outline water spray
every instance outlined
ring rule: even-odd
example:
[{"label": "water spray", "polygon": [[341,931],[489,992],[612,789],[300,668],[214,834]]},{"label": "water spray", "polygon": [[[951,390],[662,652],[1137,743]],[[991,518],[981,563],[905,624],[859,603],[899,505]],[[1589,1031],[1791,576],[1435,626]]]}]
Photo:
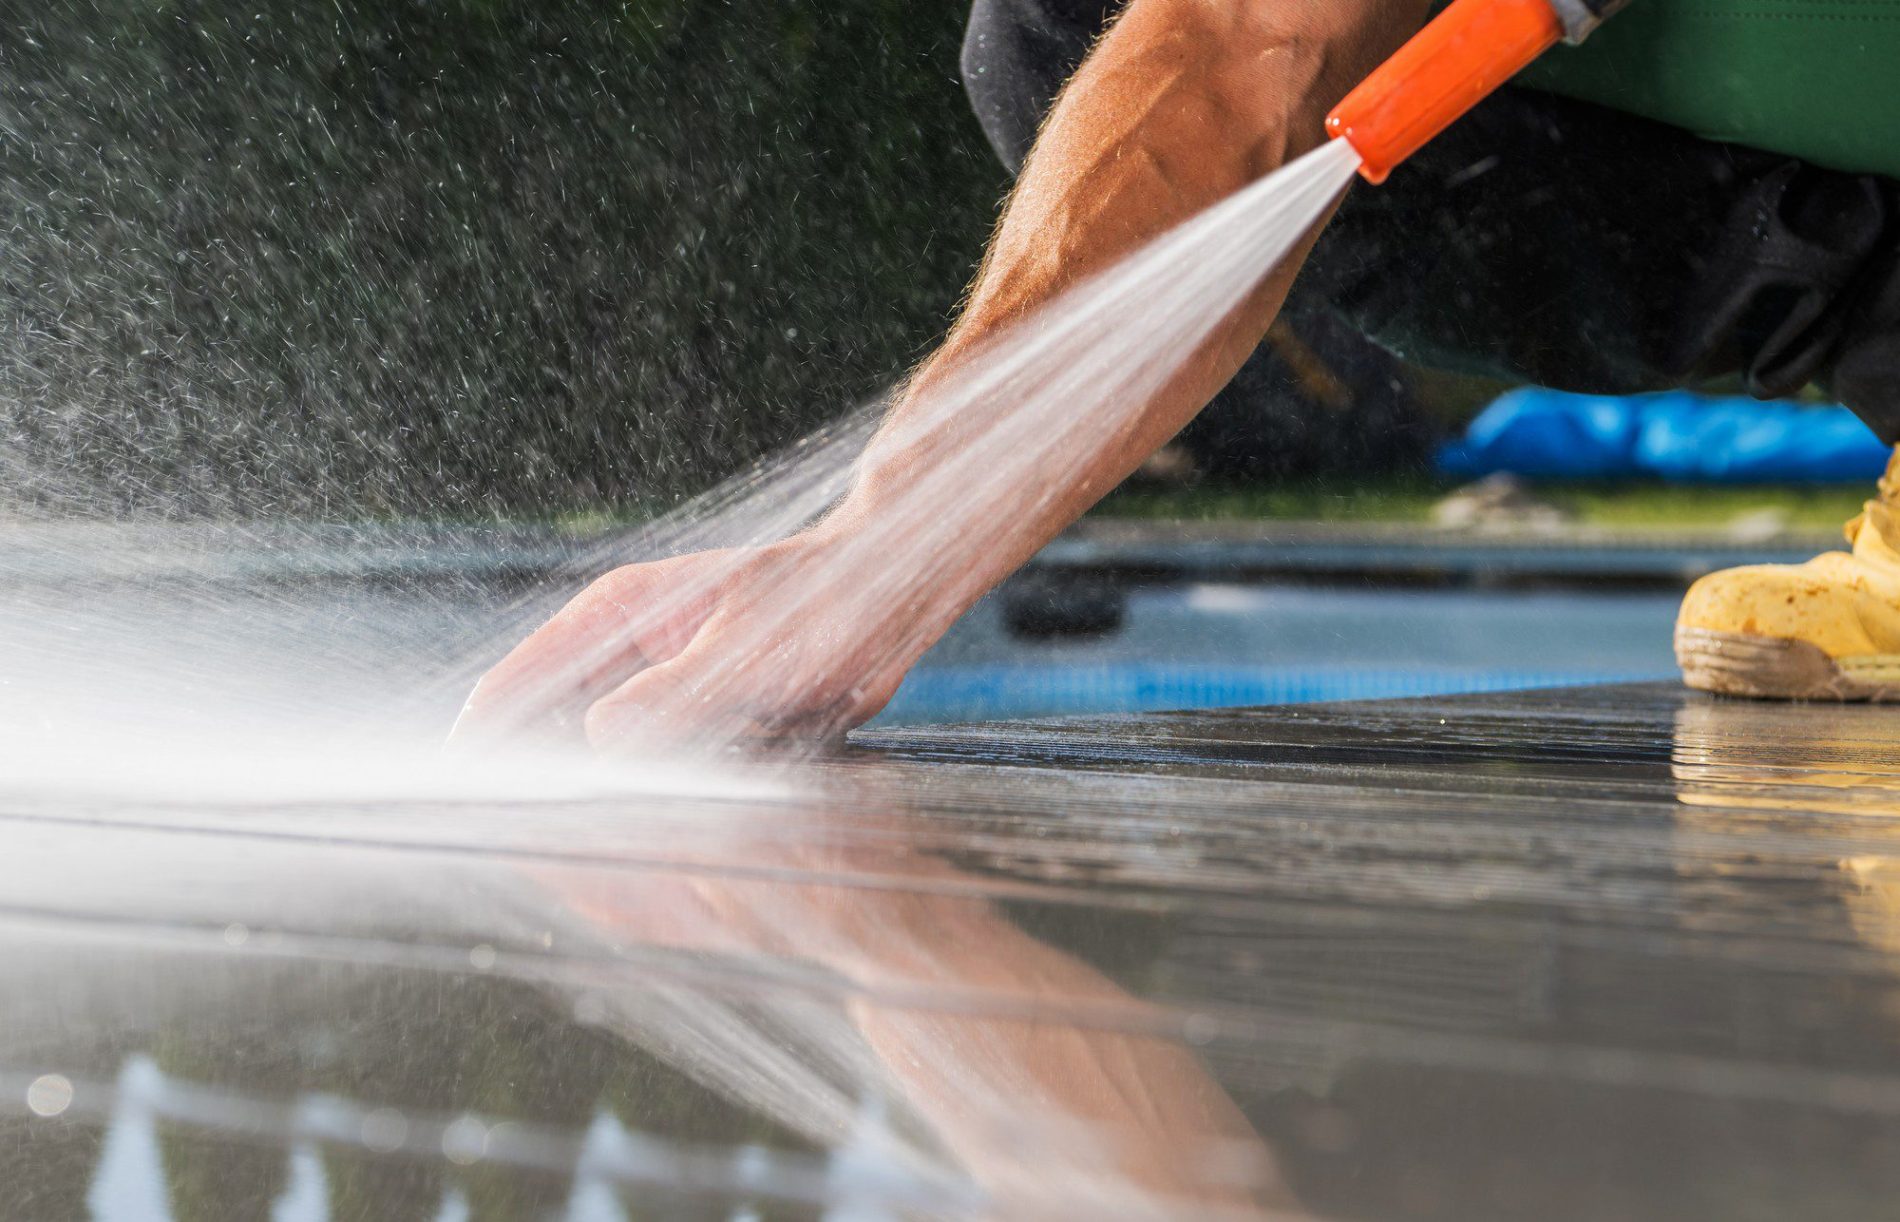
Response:
[{"label": "water spray", "polygon": [[1333,138],[1346,140],[1361,157],[1360,175],[1373,184],[1384,182],[1390,171],[1558,42],[1579,43],[1629,0],[1456,0],[1360,85],[1327,117],[1326,128]]},{"label": "water spray", "polygon": [[1456,0],[1333,112],[1330,139],[1038,306],[1031,326],[1020,320],[986,339],[981,350],[907,384],[898,414],[872,409],[851,432],[885,453],[905,455],[902,491],[840,529],[797,537],[803,521],[852,489],[858,461],[848,446],[798,454],[779,480],[747,481],[708,516],[686,515],[663,564],[619,570],[591,586],[481,681],[458,724],[458,741],[490,741],[534,728],[567,742],[671,758],[690,748],[716,760],[734,742],[831,734],[874,712],[949,624],[922,591],[959,591],[1003,557],[1025,557],[1042,541],[1027,524],[1058,490],[1085,486],[1099,454],[1152,428],[1154,406],[1290,257],[1358,174],[1375,181],[1559,40],[1580,40],[1625,0]]}]

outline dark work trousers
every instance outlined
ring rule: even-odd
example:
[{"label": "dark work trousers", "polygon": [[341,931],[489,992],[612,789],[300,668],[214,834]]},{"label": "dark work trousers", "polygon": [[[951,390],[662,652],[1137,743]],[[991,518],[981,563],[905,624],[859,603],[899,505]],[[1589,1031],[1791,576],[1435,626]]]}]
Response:
[{"label": "dark work trousers", "polygon": [[[1330,318],[1421,364],[1578,391],[1628,393],[1735,379],[1757,398],[1786,396],[1814,382],[1852,408],[1890,445],[1900,441],[1900,185],[1885,177],[1835,172],[1776,154],[1703,140],[1678,129],[1526,89],[1506,88],[1375,187],[1355,186],[1296,283],[1289,313]],[[975,0],[963,54],[962,76],[980,121],[1002,160],[1018,170],[1053,98],[1121,6],[1119,0]]]}]

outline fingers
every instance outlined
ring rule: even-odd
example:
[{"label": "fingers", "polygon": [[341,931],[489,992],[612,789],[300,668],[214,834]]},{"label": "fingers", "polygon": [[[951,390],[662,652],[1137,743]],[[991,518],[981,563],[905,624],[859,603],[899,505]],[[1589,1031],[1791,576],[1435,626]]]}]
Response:
[{"label": "fingers", "polygon": [[638,672],[594,704],[586,714],[587,739],[596,749],[622,755],[681,749],[715,751],[731,745],[836,738],[878,713],[894,694],[903,674],[901,669],[863,667],[848,655],[825,649],[794,661],[795,651],[761,651],[755,643],[734,640],[746,634],[724,631],[723,617],[715,617],[678,657]]},{"label": "fingers", "polygon": [[451,741],[527,736],[581,744],[582,721],[589,706],[618,687],[628,676],[680,653],[706,618],[715,598],[723,554],[709,553],[619,569],[596,581],[502,659],[477,684],[450,734]]},{"label": "fingers", "polygon": [[[815,627],[803,616],[764,612],[781,595],[790,556],[766,550],[710,552],[624,568],[602,577],[506,656],[479,682],[450,736],[455,744],[525,738],[627,754],[698,747],[713,750],[739,742],[837,737],[876,714],[893,695],[911,658],[867,631]],[[855,615],[833,614],[855,628]]]},{"label": "fingers", "polygon": [[586,740],[596,749],[616,754],[644,754],[702,743],[714,734],[728,732],[717,712],[722,702],[694,679],[694,670],[705,670],[691,648],[669,662],[641,670],[593,703],[585,715]]}]

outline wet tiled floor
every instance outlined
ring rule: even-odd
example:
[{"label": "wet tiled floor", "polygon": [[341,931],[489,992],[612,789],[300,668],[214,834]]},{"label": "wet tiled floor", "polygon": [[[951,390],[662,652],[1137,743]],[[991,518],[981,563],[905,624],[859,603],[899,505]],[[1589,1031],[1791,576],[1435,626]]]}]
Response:
[{"label": "wet tiled floor", "polygon": [[1424,700],[875,732],[792,779],[783,798],[181,806],[0,794],[0,1219],[356,1220],[830,1217],[1861,1218],[1891,1216],[1900,1197],[1900,711],[1730,703],[1646,685]]}]

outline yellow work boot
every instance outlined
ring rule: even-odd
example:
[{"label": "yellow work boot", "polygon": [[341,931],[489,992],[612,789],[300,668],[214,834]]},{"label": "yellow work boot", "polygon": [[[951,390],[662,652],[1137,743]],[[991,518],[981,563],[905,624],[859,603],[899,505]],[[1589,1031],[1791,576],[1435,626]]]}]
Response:
[{"label": "yellow work boot", "polygon": [[1852,552],[1827,552],[1801,565],[1746,566],[1714,573],[1698,581],[1684,598],[1675,633],[1675,650],[1687,684],[1701,690],[1765,698],[1848,700],[1900,700],[1900,451],[1897,447],[1877,495],[1845,529]]}]

